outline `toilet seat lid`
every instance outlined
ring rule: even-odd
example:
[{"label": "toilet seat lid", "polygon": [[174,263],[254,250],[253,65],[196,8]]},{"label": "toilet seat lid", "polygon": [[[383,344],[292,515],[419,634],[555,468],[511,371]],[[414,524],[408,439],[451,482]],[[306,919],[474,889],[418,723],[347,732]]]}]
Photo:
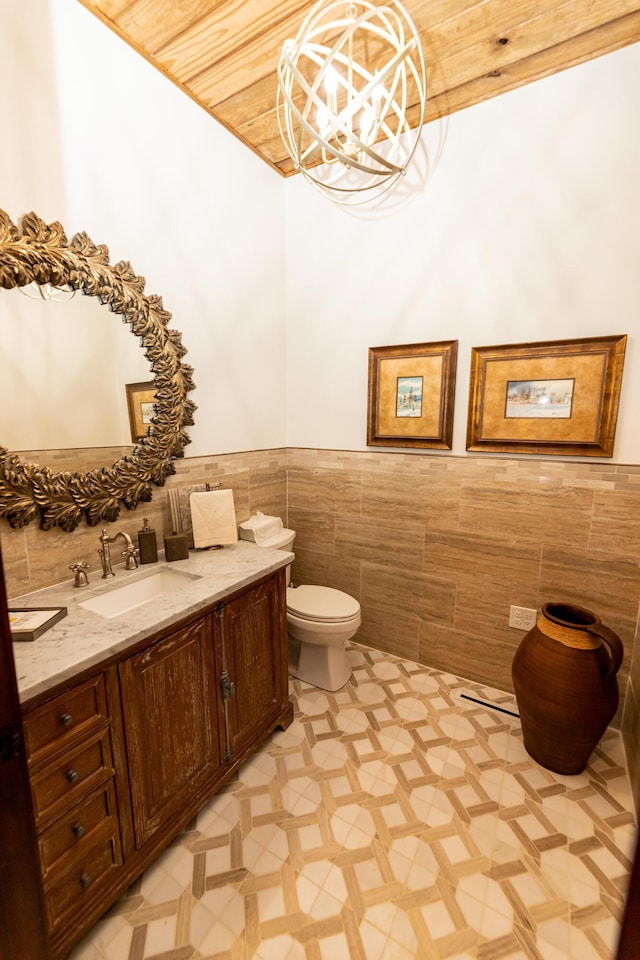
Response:
[{"label": "toilet seat lid", "polygon": [[347,620],[357,617],[360,612],[360,606],[357,600],[343,592],[332,588],[316,585],[303,585],[295,588],[287,587],[287,609],[296,616],[300,618],[326,622]]}]

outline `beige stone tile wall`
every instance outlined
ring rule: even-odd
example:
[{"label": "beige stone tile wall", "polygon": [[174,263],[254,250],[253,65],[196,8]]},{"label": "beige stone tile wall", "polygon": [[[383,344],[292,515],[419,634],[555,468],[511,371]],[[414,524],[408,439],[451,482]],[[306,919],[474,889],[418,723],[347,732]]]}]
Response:
[{"label": "beige stone tile wall", "polygon": [[[484,457],[288,449],[288,525],[296,530],[294,582],[315,582],[344,589],[356,596],[362,605],[363,622],[357,638],[365,644],[507,690],[512,690],[511,661],[524,633],[508,626],[510,604],[539,609],[545,601],[564,600],[588,607],[621,636],[626,656],[618,678],[623,703],[640,610],[640,466]],[[640,702],[640,654],[633,703]]]},{"label": "beige stone tile wall", "polygon": [[[282,517],[286,516],[286,452],[281,449],[175,460],[176,474],[167,480],[165,486],[155,488],[151,503],[142,503],[132,512],[123,507],[117,521],[92,528],[83,523],[71,533],[56,530],[42,531],[33,523],[20,530],[12,530],[5,519],[0,520],[0,537],[8,595],[11,599],[40,588],[73,579],[69,564],[86,560],[90,565],[89,578],[91,583],[100,582],[101,570],[98,556],[100,528],[104,525],[112,532],[125,531],[137,542],[137,535],[145,517],[156,531],[159,548],[165,535],[171,533],[167,490],[177,485],[221,482],[224,488],[233,489],[237,521],[242,522],[257,510]],[[33,462],[43,462],[34,455]],[[56,463],[55,469],[65,469]]]},{"label": "beige stone tile wall", "polygon": [[[575,602],[594,610],[623,640],[626,655],[620,674],[621,703],[628,689],[622,726],[630,768],[640,799],[640,641],[636,645],[640,599],[640,466],[483,457],[318,450],[290,448],[176,460],[176,475],[133,512],[123,509],[112,530],[126,530],[134,539],[146,516],[161,538],[171,532],[166,492],[171,486],[209,481],[233,489],[238,522],[257,510],[282,517],[296,530],[294,580],[324,584],[348,591],[362,603],[363,623],[357,638],[367,645],[503,689],[511,691],[511,661],[523,634],[508,627],[509,604],[538,608],[552,598]],[[39,530],[35,524],[16,531],[0,519],[0,535],[9,598],[71,578],[69,563],[85,560],[91,564],[91,580],[100,579],[98,527],[81,526],[71,534]]]}]

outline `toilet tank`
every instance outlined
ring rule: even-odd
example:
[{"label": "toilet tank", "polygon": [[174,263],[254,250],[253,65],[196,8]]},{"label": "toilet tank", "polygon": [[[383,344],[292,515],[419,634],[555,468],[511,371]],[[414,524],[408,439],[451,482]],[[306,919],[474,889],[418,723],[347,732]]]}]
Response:
[{"label": "toilet tank", "polygon": [[268,539],[260,544],[262,546],[268,547],[272,549],[276,549],[288,551],[292,551],[293,544],[296,535],[295,531],[285,528],[283,528],[280,533]]},{"label": "toilet tank", "polygon": [[[240,538],[250,540],[254,542],[261,547],[293,552],[293,544],[296,535],[295,531],[283,527],[276,533],[271,536],[265,537],[256,534],[256,531],[250,528],[243,529],[243,525],[239,525],[238,530]],[[288,564],[286,568],[286,582],[288,586],[291,582],[292,564]]]},{"label": "toilet tank", "polygon": [[[293,552],[293,544],[296,535],[294,531],[283,527],[280,533],[266,540],[259,543],[260,546],[280,550]],[[292,564],[288,564],[286,568],[286,584],[288,587],[291,583],[292,573]]]}]

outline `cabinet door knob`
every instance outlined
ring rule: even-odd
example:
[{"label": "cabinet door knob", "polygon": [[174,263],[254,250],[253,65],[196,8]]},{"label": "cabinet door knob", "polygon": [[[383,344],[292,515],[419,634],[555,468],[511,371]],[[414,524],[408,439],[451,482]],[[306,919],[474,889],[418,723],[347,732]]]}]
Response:
[{"label": "cabinet door knob", "polygon": [[67,713],[63,713],[60,717],[60,722],[63,726],[67,728],[71,726],[73,722],[73,718],[71,714]]},{"label": "cabinet door knob", "polygon": [[92,879],[86,872],[81,875],[79,881],[80,885],[84,890],[92,883]]},{"label": "cabinet door knob", "polygon": [[73,833],[76,838],[82,837],[85,833],[85,827],[80,823],[78,822],[73,825],[72,830]]},{"label": "cabinet door knob", "polygon": [[71,769],[66,772],[66,777],[69,783],[73,784],[78,780],[79,776],[78,772],[72,769]]}]

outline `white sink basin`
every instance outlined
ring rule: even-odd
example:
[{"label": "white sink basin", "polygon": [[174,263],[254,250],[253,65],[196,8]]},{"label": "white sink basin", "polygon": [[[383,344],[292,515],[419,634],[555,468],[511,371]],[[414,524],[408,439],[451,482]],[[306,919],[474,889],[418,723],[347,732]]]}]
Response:
[{"label": "white sink basin", "polygon": [[115,585],[99,594],[79,602],[79,606],[107,618],[117,617],[163,595],[173,594],[182,589],[189,583],[201,578],[197,575],[162,567],[121,586]]}]

